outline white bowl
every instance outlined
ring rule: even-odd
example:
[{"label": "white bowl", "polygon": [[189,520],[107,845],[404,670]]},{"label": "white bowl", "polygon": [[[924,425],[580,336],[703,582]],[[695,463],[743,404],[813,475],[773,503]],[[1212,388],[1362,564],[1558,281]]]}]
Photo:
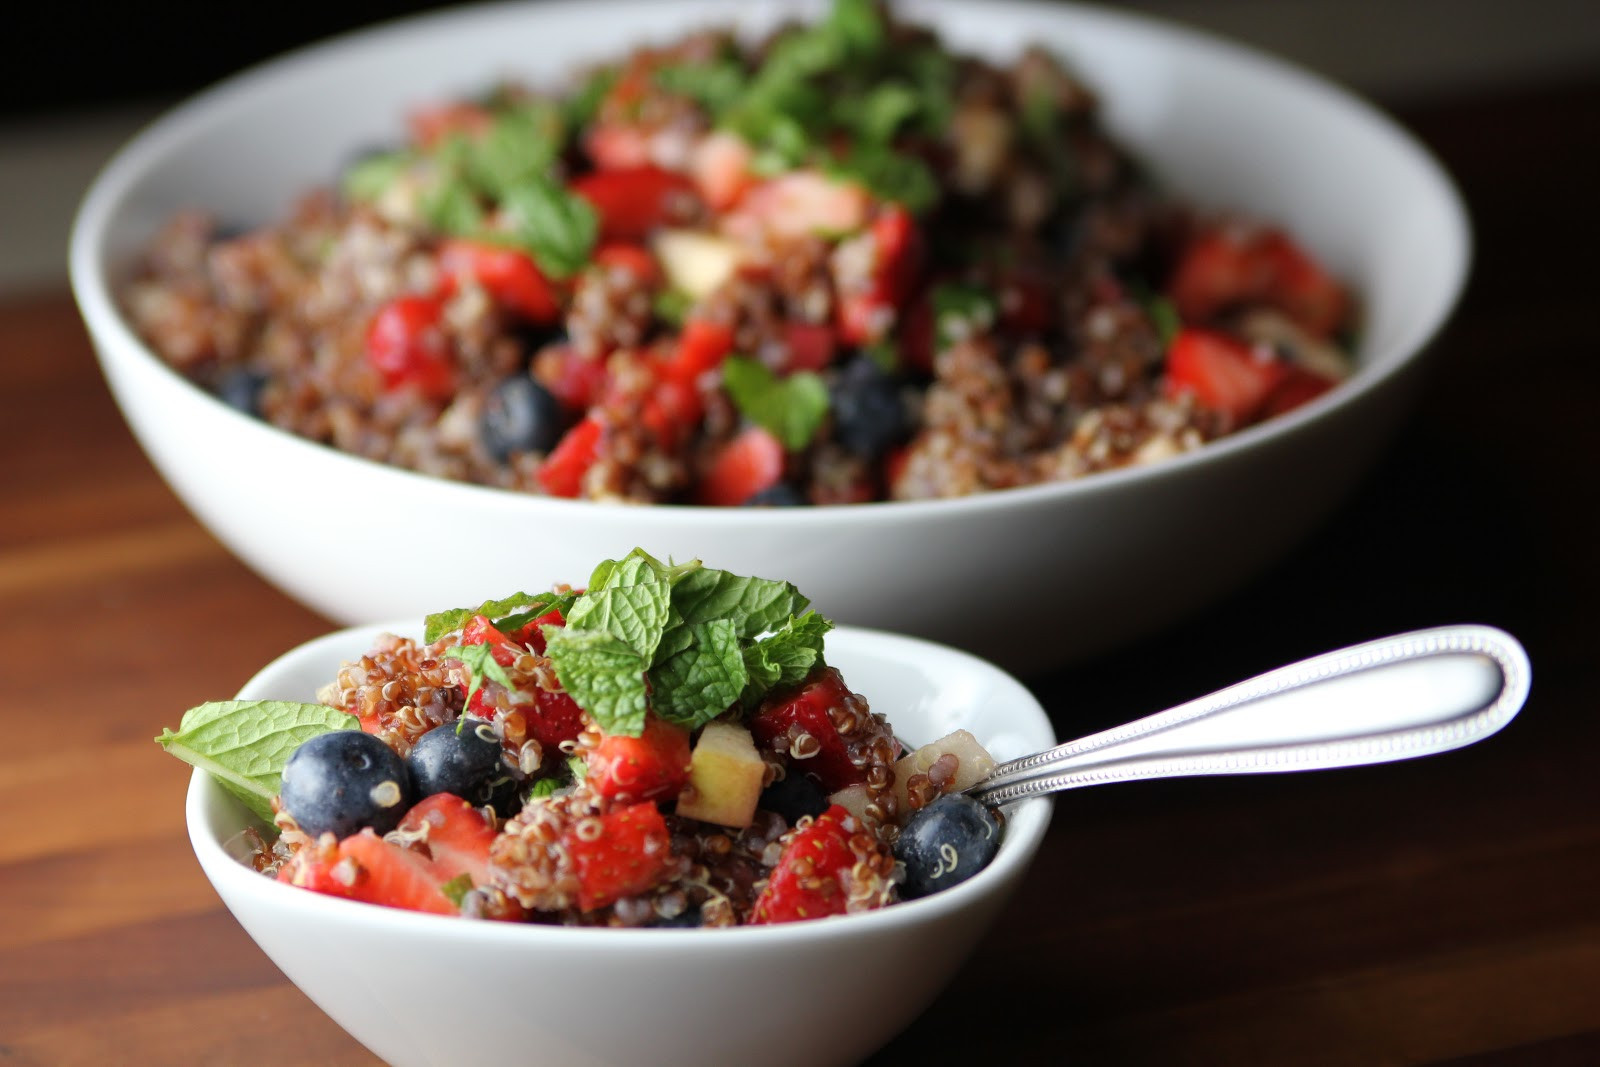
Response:
[{"label": "white bowl", "polygon": [[[233,859],[227,845],[252,820],[245,808],[200,770],[189,785],[186,821],[200,864],[233,915],[281,970],[332,1018],[375,1053],[393,1065],[548,1062],[566,1067],[746,1063],[808,1067],[859,1060],[907,1025],[950,979],[1021,879],[1047,831],[1052,803],[1043,797],[1011,807],[999,854],[988,868],[950,890],[871,913],[784,925],[723,930],[587,929],[494,923],[414,913],[319,895],[263,877]],[[919,640],[842,627],[827,636],[827,659],[909,741],[926,741],[964,727],[1001,759],[1053,746],[1051,725],[1037,701],[1015,679],[977,658]],[[406,632],[412,627],[392,624],[339,631],[301,646],[268,665],[242,688],[238,698],[312,699],[342,661],[364,654],[379,631]]]},{"label": "white bowl", "polygon": [[703,557],[742,574],[782,573],[838,620],[923,635],[971,649],[1021,671],[1039,670],[1102,650],[1176,620],[1259,573],[1334,508],[1385,443],[1418,387],[1418,355],[1448,316],[1465,282],[1471,241],[1464,209],[1448,177],[1415,141],[1374,109],[1316,77],[1237,45],[1142,17],[1068,5],[931,0],[903,5],[906,15],[936,25],[956,48],[1005,58],[1036,42],[1058,50],[1101,95],[1111,130],[1183,196],[1284,224],[1362,295],[1366,316],[1354,379],[1301,409],[1155,466],[956,500],[791,509],[645,508],[541,498],[438,480],[334,452],[237,413],[168,370],[137,338],[115,308],[112,286],[134,252],[174,210],[202,204],[229,220],[266,222],[283,216],[297,191],[328,180],[357,147],[398,138],[403,113],[420,103],[478,90],[503,74],[556,78],[564,69],[711,22],[766,27],[794,8],[694,0],[561,0],[463,9],[402,21],[301,51],[233,78],[174,111],[131,142],[93,183],[77,219],[70,249],[73,287],[116,398],[152,460],[198,517],[245,561],[292,596],[338,621],[414,615],[447,604],[584,579],[591,561],[642,546],[659,557]]}]

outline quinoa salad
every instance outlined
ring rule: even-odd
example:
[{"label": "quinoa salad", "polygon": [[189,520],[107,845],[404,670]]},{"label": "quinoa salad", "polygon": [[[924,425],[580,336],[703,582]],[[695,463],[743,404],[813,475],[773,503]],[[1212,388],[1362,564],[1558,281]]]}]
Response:
[{"label": "quinoa salad", "polygon": [[962,54],[871,0],[838,0],[823,18],[750,42],[714,28],[625,54],[554,89],[505,80],[477,98],[416,103],[403,142],[355,157],[328,187],[307,191],[280,222],[240,231],[198,209],[173,217],[143,252],[118,296],[131,325],[169,366],[245,413],[348,453],[446,478],[546,496],[656,504],[815,505],[940,498],[1052,482],[1169,458],[1305,403],[1347,376],[1357,315],[1355,297],[1289,235],[1269,222],[1207,212],[1171,197],[1101,126],[1096,95],[1059,58],[1032,46],[1004,65]]},{"label": "quinoa salad", "polygon": [[564,588],[430,615],[420,640],[386,634],[359,660],[345,663],[311,703],[230,700],[199,705],[156,739],[167,751],[209,772],[256,813],[262,825],[244,832],[247,863],[280,882],[331,896],[441,915],[576,926],[689,927],[780,923],[867,911],[936,892],[972,877],[995,856],[1003,833],[1000,816],[960,792],[988,775],[995,762],[966,730],[906,751],[892,729],[823,657],[828,623],[790,583],[737,576],[699,563],[669,564],[637,550],[622,560],[601,563],[583,593]]}]

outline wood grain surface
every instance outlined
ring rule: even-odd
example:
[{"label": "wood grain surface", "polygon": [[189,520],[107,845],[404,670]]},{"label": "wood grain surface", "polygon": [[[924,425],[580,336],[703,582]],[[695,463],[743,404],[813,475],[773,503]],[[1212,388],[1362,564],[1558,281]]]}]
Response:
[{"label": "wood grain surface", "polygon": [[[1594,181],[1573,147],[1600,126],[1600,82],[1522,94],[1439,102],[1401,114],[1459,179],[1474,215],[1478,257],[1469,291],[1452,326],[1436,345],[1428,393],[1392,448],[1339,515],[1261,580],[1203,615],[1108,658],[1032,682],[1063,736],[1092,731],[1336,645],[1429,624],[1481,620],[1520,635],[1534,662],[1533,697],[1520,719],[1490,743],[1431,760],[1320,774],[1169,782],[1078,792],[1060,800],[1048,843],[1020,897],[944,997],[871,1062],[1403,1064],[1600,1064],[1600,524],[1596,520],[1600,382]],[[187,769],[150,742],[190,704],[231,694],[262,662],[329,626],[255,577],[193,522],[146,462],[112,404],[65,291],[0,302],[0,811],[0,1064],[370,1064],[374,1059],[285,981],[224,910],[191,857],[181,815]]]}]

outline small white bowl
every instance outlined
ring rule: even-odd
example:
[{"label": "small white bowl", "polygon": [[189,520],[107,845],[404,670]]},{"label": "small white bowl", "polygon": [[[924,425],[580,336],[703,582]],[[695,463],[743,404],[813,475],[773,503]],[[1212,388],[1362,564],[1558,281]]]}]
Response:
[{"label": "small white bowl", "polygon": [[[498,923],[426,915],[328,897],[263,877],[234,860],[227,848],[253,817],[203,771],[195,771],[185,808],[191,841],[202,868],[231,912],[279,968],[327,1014],[376,1054],[395,1066],[546,1062],[576,1067],[755,1063],[812,1067],[858,1061],[910,1023],[953,975],[1023,877],[1048,828],[1052,801],[1041,797],[1011,807],[999,854],[987,869],[947,891],[871,913],[783,925],[722,930],[586,929]],[[827,636],[827,660],[909,741],[931,740],[955,729],[969,729],[1001,760],[1053,746],[1052,728],[1041,706],[1018,681],[975,657],[915,639],[842,627]],[[361,656],[380,631],[412,632],[406,623],[343,630],[300,646],[271,663],[246,684],[237,697],[311,700],[343,661]]]},{"label": "small white bowl", "polygon": [[1354,379],[1304,407],[1195,452],[1151,466],[950,501],[780,509],[645,508],[550,499],[454,483],[376,464],[301,440],[229,408],[168,369],[132,332],[111,295],[132,254],[178,208],[201,205],[236,223],[281,219],[298,191],[327,181],[358,147],[398,139],[404,112],[419,104],[479,90],[504,74],[554,80],[573,67],[708,24],[732,23],[756,33],[797,7],[709,0],[558,0],[460,9],[394,23],[303,50],[230,79],[175,110],[131,142],[93,183],[77,218],[70,251],[73,289],[118,402],[152,460],[195,514],[251,566],[294,597],[338,621],[418,615],[439,605],[584,579],[591,561],[642,546],[659,557],[706,558],[742,574],[782,573],[840,621],[921,635],[968,648],[1019,671],[1037,671],[1100,651],[1181,618],[1261,572],[1337,505],[1389,438],[1420,383],[1418,355],[1451,313],[1470,262],[1468,219],[1455,189],[1432,157],[1387,117],[1321,79],[1248,49],[1144,17],[1064,4],[930,0],[903,4],[904,14],[937,27],[953,47],[1003,59],[1035,43],[1057,50],[1101,96],[1109,128],[1180,195],[1284,225],[1360,293],[1366,315]]}]

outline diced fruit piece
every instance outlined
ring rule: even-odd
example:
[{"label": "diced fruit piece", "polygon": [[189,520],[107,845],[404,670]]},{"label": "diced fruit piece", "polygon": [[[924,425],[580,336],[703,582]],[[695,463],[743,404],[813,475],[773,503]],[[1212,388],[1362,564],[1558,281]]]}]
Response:
[{"label": "diced fruit piece", "polygon": [[587,760],[587,775],[590,788],[598,795],[611,798],[626,796],[638,800],[675,796],[689,779],[691,758],[688,730],[648,714],[641,736],[606,735],[589,754]]},{"label": "diced fruit piece", "polygon": [[440,246],[438,257],[439,266],[446,275],[456,278],[471,278],[486,290],[495,303],[534,323],[546,324],[556,321],[561,314],[556,288],[543,274],[529,255],[519,250],[466,239],[449,239]]},{"label": "diced fruit piece", "polygon": [[910,419],[901,397],[899,384],[870,358],[861,355],[844,366],[829,391],[834,439],[852,453],[869,461],[875,461],[906,439],[911,429]]},{"label": "diced fruit piece", "polygon": [[901,888],[902,897],[914,899],[948,888],[973,876],[992,861],[999,848],[1001,829],[997,819],[987,808],[963,793],[943,795],[909,817],[893,847],[894,856],[905,865],[906,879]]},{"label": "diced fruit piece", "polygon": [[604,906],[624,897],[646,892],[660,881],[671,859],[671,837],[661,813],[652,802],[647,801],[581,820],[560,839],[571,860],[578,883],[578,905],[584,911]]},{"label": "diced fruit piece", "polygon": [[[839,335],[846,343],[862,345],[882,340],[896,323],[915,286],[922,262],[922,242],[913,217],[902,208],[891,206],[878,215],[867,232],[853,240],[860,243],[860,250],[835,257],[835,273],[838,286],[837,321]],[[867,257],[864,279],[857,274],[864,268],[856,260],[857,255]]]},{"label": "diced fruit piece", "polygon": [[562,743],[575,740],[583,729],[584,713],[577,703],[566,693],[541,690],[537,693],[533,713],[524,712],[528,736],[539,742],[548,759],[552,759]]},{"label": "diced fruit piece", "polygon": [[672,356],[659,365],[659,373],[665,379],[693,386],[702,375],[719,367],[733,349],[735,339],[733,331],[728,325],[707,319],[695,317],[685,323]]},{"label": "diced fruit piece", "polygon": [[337,730],[310,738],[292,752],[285,764],[280,788],[281,803],[305,832],[315,837],[329,832],[342,839],[367,826],[382,833],[394,828],[413,802],[414,794],[409,772],[403,760],[386,743],[371,734],[354,730]]},{"label": "diced fruit piece", "polygon": [[547,451],[559,440],[562,414],[560,403],[548,390],[525,374],[516,374],[501,381],[487,396],[479,420],[479,436],[486,452],[495,460],[503,463],[516,452]]},{"label": "diced fruit piece", "polygon": [[[838,805],[857,818],[863,820],[867,819],[867,808],[873,801],[870,791],[864,783],[855,783],[833,793],[826,798],[827,805]],[[803,775],[798,777],[804,779]]]},{"label": "diced fruit piece", "polygon": [[818,233],[830,236],[854,231],[864,226],[871,201],[865,189],[854,182],[838,180],[813,170],[797,170],[780,175],[752,188],[744,197],[736,214],[754,219],[767,232],[780,236],[795,237]]},{"label": "diced fruit piece", "polygon": [[805,370],[814,372],[823,370],[833,362],[838,347],[836,334],[832,326],[824,323],[813,323],[791,320],[784,325],[784,340],[787,353],[784,370],[790,372]]},{"label": "diced fruit piece", "polygon": [[550,345],[540,351],[534,360],[533,374],[567,411],[582,412],[592,406],[604,392],[608,377],[606,362],[602,359],[586,357],[571,344]]},{"label": "diced fruit piece", "polygon": [[489,804],[495,783],[504,776],[501,757],[502,746],[489,721],[471,716],[464,716],[456,721],[436,727],[419,737],[405,759],[418,795],[431,798],[438,794],[452,794],[474,804]]},{"label": "diced fruit piece", "polygon": [[881,906],[887,896],[888,882],[875,869],[886,859],[872,835],[865,832],[858,820],[842,807],[834,805],[815,819],[810,825],[793,833],[752,909],[750,923],[761,924],[806,920]]},{"label": "diced fruit piece", "polygon": [[753,152],[748,143],[735,134],[724,131],[716,131],[703,138],[691,152],[690,172],[704,200],[714,211],[724,211],[734,206],[756,180],[751,168]]},{"label": "diced fruit piece", "polygon": [[428,858],[417,852],[389,843],[369,830],[364,830],[340,842],[339,851],[341,858],[352,862],[356,868],[355,878],[345,895],[352,899],[386,906],[442,915],[459,915],[459,906],[446,895],[443,888],[448,879],[438,872]]},{"label": "diced fruit piece", "polygon": [[651,160],[650,132],[640,127],[611,123],[599,123],[591,126],[583,137],[583,149],[597,167],[604,170],[628,170],[648,165]]},{"label": "diced fruit piece", "polygon": [[[977,783],[994,769],[996,762],[969,731],[957,730],[946,736],[922,746],[898,760],[895,765],[895,787],[900,812],[907,812],[938,795],[942,793],[960,792]],[[916,800],[911,799],[913,791],[918,794]]]},{"label": "diced fruit piece", "polygon": [[681,229],[663,229],[656,234],[653,245],[670,285],[697,300],[717,290],[737,269],[741,254],[737,245],[727,239],[705,232]]},{"label": "diced fruit piece", "polygon": [[450,791],[426,796],[409,811],[398,827],[401,834],[424,846],[434,873],[443,883],[467,874],[475,887],[489,883],[488,867],[490,848],[496,834],[495,828],[477,807]]},{"label": "diced fruit piece", "polygon": [[713,721],[703,728],[692,752],[688,784],[679,796],[675,811],[679,815],[725,826],[742,828],[750,825],[761,794],[765,765],[747,728],[732,723]]},{"label": "diced fruit piece", "polygon": [[1283,381],[1270,393],[1260,412],[1261,418],[1269,418],[1286,413],[1314,399],[1331,389],[1337,382],[1295,365],[1288,365]]},{"label": "diced fruit piece", "polygon": [[681,214],[678,203],[684,197],[698,196],[687,176],[651,165],[625,169],[602,170],[578,177],[571,184],[572,191],[591,203],[599,215],[602,238],[606,240],[637,241]]},{"label": "diced fruit piece", "polygon": [[1257,416],[1268,396],[1284,381],[1287,366],[1267,347],[1250,345],[1227,334],[1198,328],[1184,328],[1174,338],[1168,352],[1165,391],[1171,398],[1191,393],[1199,405],[1228,415],[1237,422],[1248,422]]},{"label": "diced fruit piece", "polygon": [[494,645],[492,654],[496,663],[503,667],[509,666],[514,662],[520,651],[515,641],[509,636],[498,629],[490,619],[483,615],[477,613],[463,626],[460,644],[465,645]]},{"label": "diced fruit piece", "polygon": [[762,792],[758,804],[759,809],[775,812],[792,825],[803,816],[817,816],[827,810],[832,800],[813,779],[805,774],[794,772],[776,780]]},{"label": "diced fruit piece", "polygon": [[1235,224],[1206,227],[1184,248],[1167,290],[1185,322],[1204,323],[1230,311],[1262,303],[1280,309],[1313,334],[1325,337],[1338,329],[1349,317],[1350,301],[1346,291],[1283,232],[1273,229],[1252,228]]},{"label": "diced fruit piece", "polygon": [[654,286],[662,282],[662,271],[654,255],[644,246],[630,243],[613,243],[600,247],[594,254],[594,263],[605,269],[628,273],[647,285]]},{"label": "diced fruit piece", "polygon": [[852,763],[847,745],[834,724],[831,712],[835,709],[843,709],[852,696],[837,670],[829,668],[819,672],[802,685],[770,694],[747,722],[757,745],[764,749],[779,751],[790,760],[790,774],[798,772],[811,776],[829,793],[866,779],[866,771]]},{"label": "diced fruit piece", "polygon": [[456,372],[453,351],[442,325],[442,305],[436,298],[423,296],[405,296],[397,298],[382,306],[370,322],[365,337],[366,358],[389,389],[413,387],[427,397],[442,400],[453,395],[456,385]]},{"label": "diced fruit piece", "polygon": [[552,496],[574,498],[580,495],[583,476],[598,458],[602,424],[595,416],[591,415],[584,418],[564,435],[539,469],[536,477],[543,488]]},{"label": "diced fruit piece", "polygon": [[779,483],[783,474],[785,450],[777,438],[761,427],[750,427],[731,440],[713,460],[695,490],[695,502],[702,505],[721,506],[738,506]]}]

